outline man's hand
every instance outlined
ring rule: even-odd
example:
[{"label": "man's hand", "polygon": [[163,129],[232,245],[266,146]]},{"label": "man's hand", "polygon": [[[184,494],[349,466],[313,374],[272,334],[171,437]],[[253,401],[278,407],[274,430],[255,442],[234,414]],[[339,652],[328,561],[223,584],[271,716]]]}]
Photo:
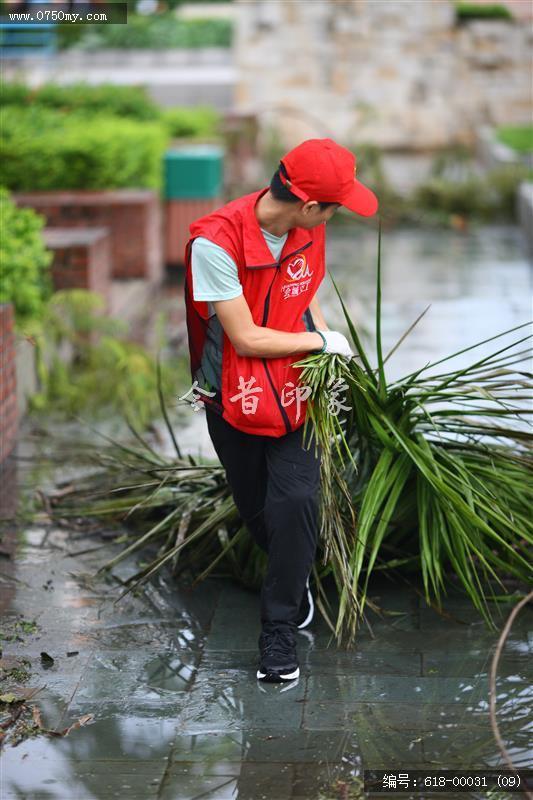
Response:
[{"label": "man's hand", "polygon": [[328,353],[336,353],[348,357],[353,357],[354,354],[346,337],[340,332],[332,330],[324,330],[316,329],[325,337],[326,343],[323,352]]}]

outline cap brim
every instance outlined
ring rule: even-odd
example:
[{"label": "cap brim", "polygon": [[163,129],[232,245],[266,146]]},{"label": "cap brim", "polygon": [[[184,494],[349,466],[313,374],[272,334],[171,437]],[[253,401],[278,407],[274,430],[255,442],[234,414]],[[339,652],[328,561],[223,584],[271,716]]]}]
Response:
[{"label": "cap brim", "polygon": [[378,211],[378,200],[374,193],[367,187],[356,180],[348,193],[339,202],[345,207],[351,211],[363,216],[372,216]]}]

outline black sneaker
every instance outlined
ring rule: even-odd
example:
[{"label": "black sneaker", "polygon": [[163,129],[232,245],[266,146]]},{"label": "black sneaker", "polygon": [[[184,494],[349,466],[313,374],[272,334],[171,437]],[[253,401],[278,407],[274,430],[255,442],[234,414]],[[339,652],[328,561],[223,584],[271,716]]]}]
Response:
[{"label": "black sneaker", "polygon": [[296,623],[298,629],[302,629],[308,626],[312,621],[314,614],[314,603],[312,594],[309,585],[309,577],[306,582],[306,585],[300,606]]},{"label": "black sneaker", "polygon": [[256,675],[257,679],[267,682],[278,682],[296,679],[299,675],[299,665],[297,657],[294,635],[290,629],[275,628],[263,630],[259,637],[260,658],[259,667]]}]

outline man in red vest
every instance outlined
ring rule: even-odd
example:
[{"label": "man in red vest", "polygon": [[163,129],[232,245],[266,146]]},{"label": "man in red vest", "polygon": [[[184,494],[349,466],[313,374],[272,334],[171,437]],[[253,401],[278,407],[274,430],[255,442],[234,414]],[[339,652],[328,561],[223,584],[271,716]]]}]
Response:
[{"label": "man in red vest", "polygon": [[309,576],[315,556],[319,529],[320,453],[312,434],[304,444],[302,435],[306,412],[306,393],[299,380],[300,370],[291,365],[309,353],[337,353],[349,358],[354,355],[344,334],[328,329],[315,295],[325,273],[325,225],[340,205],[362,216],[375,215],[378,205],[375,195],[356,179],[356,158],[350,151],[329,139],[308,139],[283,157],[269,187],[241,197],[192,223],[185,256],[185,299],[192,381],[205,407],[209,434],[225,472],[239,514],[259,546],[268,554],[267,570],[261,593],[260,659],[256,678],[265,681],[295,680],[300,675],[294,633],[309,624],[313,616],[313,599],[309,586]]}]

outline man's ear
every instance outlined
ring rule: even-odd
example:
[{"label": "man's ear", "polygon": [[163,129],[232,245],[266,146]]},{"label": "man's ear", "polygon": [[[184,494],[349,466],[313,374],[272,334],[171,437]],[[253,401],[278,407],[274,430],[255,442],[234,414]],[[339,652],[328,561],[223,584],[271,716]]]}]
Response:
[{"label": "man's ear", "polygon": [[304,203],[302,209],[303,213],[306,214],[312,213],[314,209],[318,207],[319,205],[317,201],[313,201],[311,200]]}]

